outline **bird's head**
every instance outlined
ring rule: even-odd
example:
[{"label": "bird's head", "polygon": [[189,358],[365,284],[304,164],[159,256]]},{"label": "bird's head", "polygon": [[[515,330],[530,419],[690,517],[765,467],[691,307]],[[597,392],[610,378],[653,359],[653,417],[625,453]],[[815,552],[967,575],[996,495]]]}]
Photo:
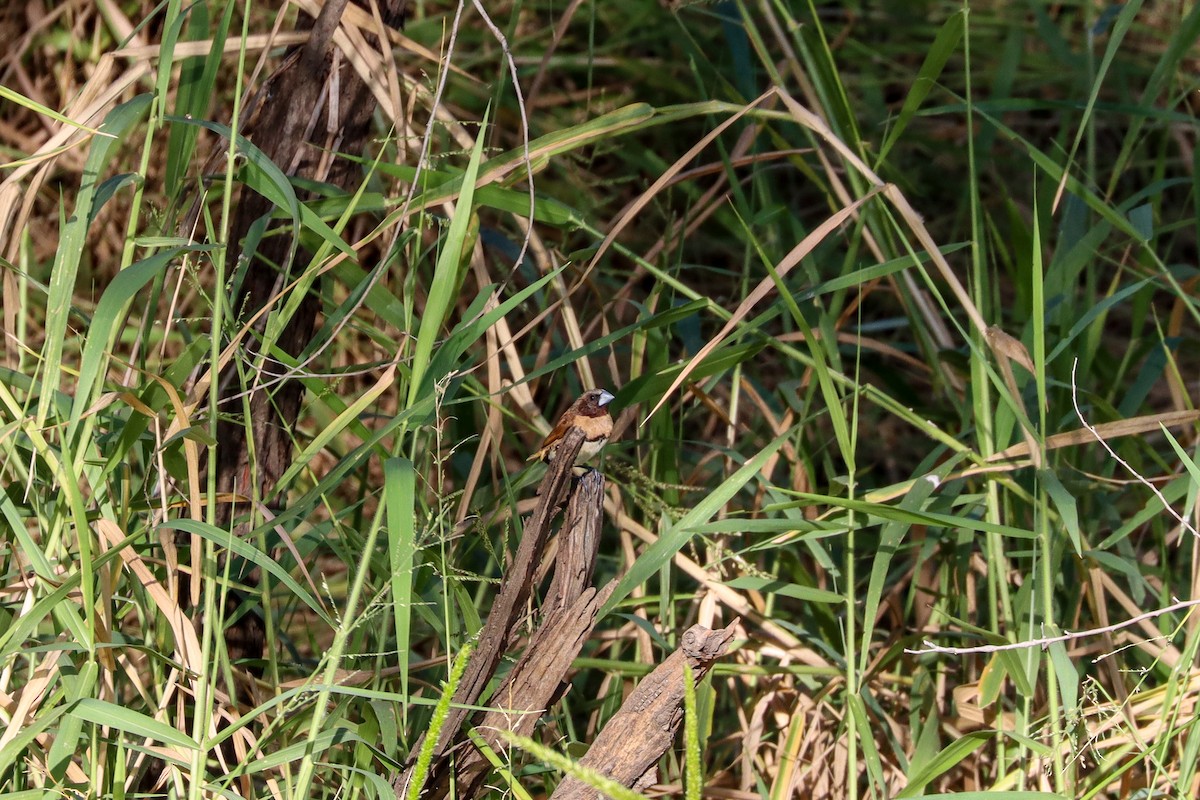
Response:
[{"label": "bird's head", "polygon": [[576,412],[581,415],[591,417],[601,416],[608,413],[607,406],[614,398],[613,394],[604,389],[596,389],[584,393],[576,403]]}]

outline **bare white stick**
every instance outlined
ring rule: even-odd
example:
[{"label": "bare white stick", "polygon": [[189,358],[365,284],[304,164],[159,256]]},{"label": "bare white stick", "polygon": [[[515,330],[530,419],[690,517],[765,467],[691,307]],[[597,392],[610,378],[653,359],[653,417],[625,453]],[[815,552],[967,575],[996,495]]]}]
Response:
[{"label": "bare white stick", "polygon": [[1081,423],[1096,439],[1109,454],[1114,459],[1157,497],[1167,512],[1195,537],[1200,538],[1200,534],[1193,525],[1176,512],[1158,488],[1136,471],[1111,448],[1095,428],[1084,418],[1078,403],[1076,382],[1075,378],[1078,359],[1073,359],[1071,382],[1072,390],[1071,395],[1074,409]]},{"label": "bare white stick", "polygon": [[1124,621],[1106,626],[1077,632],[1066,632],[1060,635],[1016,642],[965,647],[950,647],[938,645],[928,640],[924,640],[922,649],[905,649],[905,653],[917,655],[932,653],[952,654],[957,655],[981,653],[990,653],[1041,647],[1056,643],[1092,637],[1121,630],[1165,614],[1200,605],[1200,599],[1179,601],[1166,607],[1146,612]]}]

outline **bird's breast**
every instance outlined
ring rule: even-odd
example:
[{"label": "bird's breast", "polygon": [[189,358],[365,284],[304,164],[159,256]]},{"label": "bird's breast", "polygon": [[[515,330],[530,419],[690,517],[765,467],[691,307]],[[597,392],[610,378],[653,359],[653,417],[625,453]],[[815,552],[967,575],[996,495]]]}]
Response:
[{"label": "bird's breast", "polygon": [[574,424],[582,430],[588,442],[609,437],[613,428],[612,416],[606,415],[595,417],[578,416]]}]

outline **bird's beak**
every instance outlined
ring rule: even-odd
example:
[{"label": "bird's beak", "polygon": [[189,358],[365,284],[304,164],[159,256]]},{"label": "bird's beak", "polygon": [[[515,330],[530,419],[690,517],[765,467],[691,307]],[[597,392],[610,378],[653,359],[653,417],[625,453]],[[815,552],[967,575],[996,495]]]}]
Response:
[{"label": "bird's beak", "polygon": [[606,390],[601,390],[599,398],[597,402],[600,407],[604,407],[605,406],[615,399],[615,396]]}]

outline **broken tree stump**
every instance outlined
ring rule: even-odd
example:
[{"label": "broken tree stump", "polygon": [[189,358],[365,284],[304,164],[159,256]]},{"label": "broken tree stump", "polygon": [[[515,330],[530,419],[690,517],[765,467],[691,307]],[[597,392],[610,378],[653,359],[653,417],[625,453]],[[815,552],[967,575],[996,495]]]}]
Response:
[{"label": "broken tree stump", "polygon": [[[605,484],[603,475],[592,470],[572,483],[574,455],[582,445],[583,433],[573,430],[564,441],[564,457],[552,461],[539,489],[539,501],[524,530],[523,538],[453,697],[453,705],[436,738],[431,765],[419,796],[426,800],[450,795],[469,799],[487,794],[492,766],[485,753],[506,750],[506,732],[529,737],[539,721],[564,695],[572,663],[593,631],[599,610],[615,589],[616,580],[599,589],[590,586],[599,548]],[[630,788],[652,782],[657,763],[672,745],[683,717],[684,668],[699,681],[726,651],[736,623],[716,632],[697,624],[683,634],[680,648],[642,681],[600,733],[580,763]],[[569,493],[554,570],[536,629],[520,649],[518,633],[554,517],[565,493]],[[522,649],[520,657],[485,702],[489,710],[473,711],[498,669],[505,653]],[[397,798],[405,797],[424,737],[414,745],[405,768],[391,780]],[[598,794],[586,784],[568,776],[552,797],[591,798]],[[473,730],[473,743],[463,729],[468,723]]]},{"label": "broken tree stump", "polygon": [[[734,634],[736,620],[727,627],[714,631],[696,624],[684,633],[679,648],[645,678],[639,684],[600,732],[580,764],[628,787],[643,784],[642,778],[655,769],[658,761],[672,745],[683,716],[684,680],[683,669],[690,669],[696,682],[702,679],[716,659],[724,654]],[[551,796],[551,800],[593,800],[601,795],[598,791],[578,779],[567,776]]]},{"label": "broken tree stump", "polygon": [[[539,488],[539,502],[525,527],[514,561],[507,571],[464,674],[456,689],[451,707],[439,732],[432,754],[432,786],[437,787],[441,781],[437,778],[445,768],[443,758],[454,744],[463,737],[460,730],[471,711],[466,706],[474,705],[480,698],[487,684],[494,676],[507,643],[525,610],[537,569],[549,535],[552,520],[570,483],[575,459],[584,442],[584,433],[577,428],[567,434],[560,446],[558,458],[551,462]],[[424,743],[424,736],[414,745],[404,769],[391,782],[398,798],[403,796],[414,765]]]},{"label": "broken tree stump", "polygon": [[[603,511],[604,475],[593,470],[580,478],[573,490],[563,526],[550,590],[542,607],[543,616],[520,658],[487,702],[491,709],[473,723],[479,736],[492,750],[506,749],[502,735],[503,730],[529,737],[540,718],[565,694],[571,665],[594,629],[597,613],[617,586],[615,580],[598,590],[590,586],[598,550]],[[456,789],[460,797],[477,796],[492,767],[478,747],[474,746],[465,750],[458,760],[454,774]],[[444,779],[437,785],[443,790]]]}]

